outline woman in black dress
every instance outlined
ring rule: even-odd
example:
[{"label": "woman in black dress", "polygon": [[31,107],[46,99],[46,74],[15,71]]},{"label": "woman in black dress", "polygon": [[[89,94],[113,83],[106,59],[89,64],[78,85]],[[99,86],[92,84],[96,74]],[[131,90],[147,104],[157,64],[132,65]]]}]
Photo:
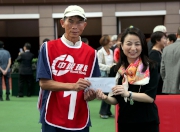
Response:
[{"label": "woman in black dress", "polygon": [[151,41],[153,45],[153,47],[149,54],[149,58],[154,61],[155,61],[158,67],[158,81],[157,94],[160,95],[162,94],[162,90],[163,82],[162,78],[160,74],[161,60],[162,52],[163,48],[167,45],[167,41],[166,34],[164,32],[158,31],[156,32],[154,32],[151,36]]},{"label": "woman in black dress", "polygon": [[121,54],[120,56],[121,58],[117,65],[118,69],[117,76],[116,74],[117,85],[112,88],[112,93],[107,96],[101,90],[97,90],[97,98],[105,101],[110,104],[116,105],[117,104],[119,105],[118,120],[118,128],[119,132],[159,132],[159,123],[158,110],[156,104],[154,103],[156,96],[157,87],[158,81],[158,69],[154,62],[148,58],[148,51],[145,37],[143,33],[139,29],[134,27],[130,27],[125,30],[122,35]]}]

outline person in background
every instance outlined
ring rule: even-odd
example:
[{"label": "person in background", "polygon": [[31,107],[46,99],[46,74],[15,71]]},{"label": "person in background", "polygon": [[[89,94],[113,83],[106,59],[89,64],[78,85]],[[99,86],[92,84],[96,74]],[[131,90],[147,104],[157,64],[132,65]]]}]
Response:
[{"label": "person in background", "polygon": [[44,42],[42,43],[50,41],[50,39],[46,38],[42,41]]},{"label": "person in background", "polygon": [[157,94],[162,94],[162,88],[163,82],[162,78],[160,74],[160,69],[161,65],[160,67],[161,61],[162,51],[165,46],[167,45],[167,41],[166,34],[160,31],[156,31],[158,32],[154,32],[151,36],[151,41],[153,45],[152,49],[149,54],[149,58],[152,60],[153,60],[157,63],[158,69],[158,81]]},{"label": "person in background", "polygon": [[49,41],[42,44],[38,59],[37,70],[37,74],[36,78],[41,88],[39,96],[38,106],[40,113],[40,122],[42,125],[42,132],[70,132],[74,131],[79,132],[89,132],[90,126],[91,126],[90,115],[89,109],[87,100],[88,102],[96,98],[96,94],[94,90],[90,89],[85,89],[91,85],[89,81],[83,78],[88,77],[100,77],[100,73],[97,59],[96,52],[93,48],[86,44],[82,42],[80,36],[83,32],[87,24],[84,9],[79,6],[75,5],[71,5],[66,8],[64,12],[63,17],[60,21],[61,26],[65,29],[65,32],[61,38],[54,40]]},{"label": "person in background", "polygon": [[[50,39],[46,38],[44,40],[43,38],[43,43],[50,41]],[[40,49],[41,45],[40,43],[39,48]],[[38,50],[38,55],[40,51],[40,50]]]},{"label": "person in background", "polygon": [[113,35],[111,38],[111,40],[112,44],[111,49],[113,52],[114,54],[114,51],[117,47],[117,40],[118,36],[117,35]]},{"label": "person in background", "polygon": [[[108,77],[110,72],[110,68],[114,65],[113,60],[113,51],[109,48],[111,48],[111,43],[110,45],[111,39],[109,35],[103,35],[100,40],[100,43],[102,47],[97,53],[98,61],[101,73],[101,77]],[[100,110],[99,115],[100,113],[100,118],[105,119],[106,119],[113,116],[113,115],[110,109],[111,109],[111,105],[107,104],[104,100],[103,102],[102,100]],[[106,93],[104,94],[109,94],[107,93]]]},{"label": "person in background", "polygon": [[121,35],[123,34],[120,34],[122,33],[118,34],[117,42],[117,46],[114,51],[114,61],[116,64],[111,67],[110,70],[109,77],[115,77],[116,75],[116,65],[118,62],[120,58],[120,51],[121,45],[120,47],[121,43]]},{"label": "person in background", "polygon": [[8,101],[11,99],[9,98],[10,92],[10,88],[9,84],[10,72],[11,60],[11,56],[9,52],[10,51],[8,51],[3,48],[4,46],[4,42],[0,41],[0,101],[3,101],[3,97],[2,84],[2,77],[4,76],[5,83],[6,89],[6,100]]},{"label": "person in background", "polygon": [[114,61],[116,64],[119,60],[120,56],[120,52],[121,38],[121,34],[118,35],[117,44],[116,43],[117,46],[114,51]]},{"label": "person in background", "polygon": [[117,65],[117,73],[116,77],[117,83],[112,89],[112,93],[107,96],[100,90],[96,90],[97,98],[103,100],[107,103],[114,105],[119,104],[118,119],[118,132],[159,132],[159,124],[158,109],[155,103],[156,94],[158,81],[158,69],[154,62],[151,61],[148,57],[148,51],[145,36],[142,31],[135,27],[131,27],[126,29],[122,34],[121,45],[121,57]]},{"label": "person in background", "polygon": [[161,67],[160,71],[162,78],[164,82],[163,85],[162,92],[166,94],[180,94],[180,58],[179,60],[180,54],[180,27],[178,27],[177,34],[177,40],[172,44],[164,48],[162,56]]},{"label": "person in background", "polygon": [[29,98],[32,94],[33,86],[34,79],[33,75],[32,62],[34,56],[35,55],[30,52],[31,46],[31,44],[29,43],[25,43],[24,48],[23,46],[24,52],[20,52],[19,55],[16,60],[20,63],[19,68],[19,89],[17,97],[23,97],[24,95],[23,88],[24,90],[24,85],[27,84],[27,95]]},{"label": "person in background", "polygon": [[114,61],[116,64],[119,60],[120,56],[120,44],[121,43],[117,44],[117,46],[115,50],[114,51]]},{"label": "person in background", "polygon": [[175,42],[177,38],[176,34],[169,34],[167,37],[167,45],[169,45]]},{"label": "person in background", "polygon": [[[163,25],[158,25],[153,29],[153,33],[159,31],[160,31],[166,34],[167,32],[167,30],[165,26]],[[149,41],[147,45],[148,45],[148,53],[149,51],[149,54],[152,49],[153,45],[151,41]]]},{"label": "person in background", "polygon": [[89,42],[87,38],[83,38],[81,39],[82,41],[83,42],[89,45]]}]

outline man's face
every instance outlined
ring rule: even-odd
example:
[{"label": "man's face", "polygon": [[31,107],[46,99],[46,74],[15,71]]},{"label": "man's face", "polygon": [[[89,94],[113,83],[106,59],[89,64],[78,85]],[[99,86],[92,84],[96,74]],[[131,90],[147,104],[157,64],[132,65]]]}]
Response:
[{"label": "man's face", "polygon": [[64,19],[61,19],[60,22],[62,27],[65,28],[65,35],[66,39],[67,39],[73,42],[72,40],[79,40],[79,37],[82,33],[87,24],[84,20],[84,19],[78,16],[71,16],[73,17],[68,17]]},{"label": "man's face", "polygon": [[169,40],[169,38],[167,38],[167,45],[170,45],[171,44],[175,42]]},{"label": "man's face", "polygon": [[23,48],[24,52],[26,49],[25,45]]}]

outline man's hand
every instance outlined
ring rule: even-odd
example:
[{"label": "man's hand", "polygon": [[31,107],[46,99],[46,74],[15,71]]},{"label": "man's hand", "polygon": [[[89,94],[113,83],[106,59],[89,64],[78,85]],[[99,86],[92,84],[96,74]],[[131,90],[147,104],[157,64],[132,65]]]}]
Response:
[{"label": "man's hand", "polygon": [[2,70],[3,75],[6,75],[7,74],[7,70]]},{"label": "man's hand", "polygon": [[87,89],[89,90],[85,91],[84,96],[84,100],[89,101],[94,100],[96,97],[96,92],[92,89]]},{"label": "man's hand", "polygon": [[0,69],[3,75],[6,75],[7,74],[7,70],[3,70],[0,66]]},{"label": "man's hand", "polygon": [[77,91],[84,90],[85,89],[91,85],[89,81],[84,79],[80,78],[74,85],[72,90]]}]

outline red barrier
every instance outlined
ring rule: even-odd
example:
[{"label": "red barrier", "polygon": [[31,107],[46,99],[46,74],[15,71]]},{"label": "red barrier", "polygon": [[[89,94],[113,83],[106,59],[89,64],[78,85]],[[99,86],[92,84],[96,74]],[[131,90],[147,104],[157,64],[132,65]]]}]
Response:
[{"label": "red barrier", "polygon": [[[156,100],[155,102],[158,108],[159,115],[160,121],[160,132],[180,132],[180,95],[158,95],[156,96]],[[119,107],[120,106],[116,105],[115,110],[115,122],[116,132],[118,132],[117,122],[118,112]]]}]

